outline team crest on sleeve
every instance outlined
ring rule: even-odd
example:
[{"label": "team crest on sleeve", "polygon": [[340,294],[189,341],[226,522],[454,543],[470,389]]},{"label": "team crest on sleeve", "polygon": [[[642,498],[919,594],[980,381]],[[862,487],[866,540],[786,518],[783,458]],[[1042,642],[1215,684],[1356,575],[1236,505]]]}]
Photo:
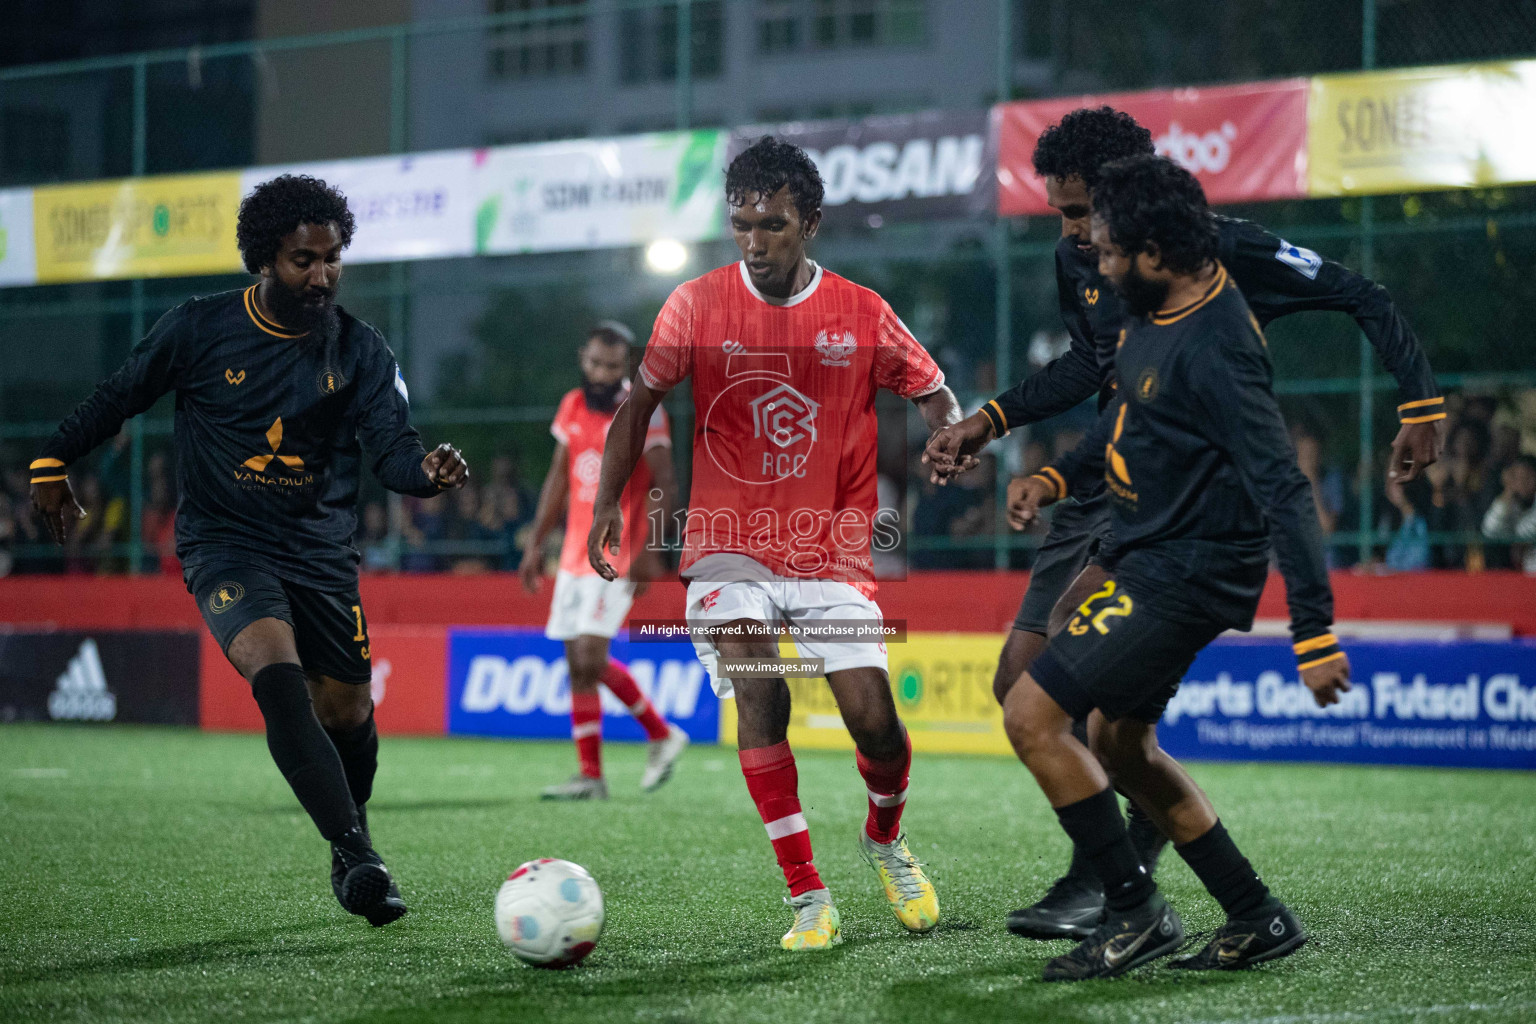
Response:
[{"label": "team crest on sleeve", "polygon": [[231,581],[218,584],[209,598],[208,604],[211,612],[216,615],[226,612],[241,600],[246,595],[242,585]]},{"label": "team crest on sleeve", "polygon": [[395,367],[394,387],[404,400],[409,401],[409,396],[408,389],[398,364],[398,362]]},{"label": "team crest on sleeve", "polygon": [[1315,279],[1322,266],[1323,260],[1321,256],[1312,250],[1297,246],[1282,240],[1275,257],[1309,279]]},{"label": "team crest on sleeve", "polygon": [[851,331],[823,330],[818,333],[813,346],[821,357],[821,364],[825,366],[851,366],[850,357],[856,348],[857,340]]}]

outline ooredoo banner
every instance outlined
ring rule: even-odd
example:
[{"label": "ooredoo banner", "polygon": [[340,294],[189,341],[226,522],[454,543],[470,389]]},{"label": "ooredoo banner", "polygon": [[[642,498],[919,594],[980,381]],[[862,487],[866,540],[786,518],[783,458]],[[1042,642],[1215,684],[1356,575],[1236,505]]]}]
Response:
[{"label": "ooredoo banner", "polygon": [[475,199],[471,184],[477,153],[469,149],[377,158],[342,160],[320,163],[254,168],[242,172],[242,194],[249,193],[256,185],[284,173],[314,175],[341,190],[356,221],[354,237],[344,256],[348,262],[359,263],[468,256],[474,253]]},{"label": "ooredoo banner", "polygon": [[1198,177],[1213,204],[1304,197],[1307,189],[1307,110],[1309,79],[1299,78],[1272,82],[1007,103],[992,108],[999,152],[997,172],[998,208],[1002,215],[1049,214],[1044,182],[1033,170],[1033,154],[1039,134],[1066,114],[1080,108],[1107,105],[1129,113],[1152,132],[1158,152],[1179,162]]},{"label": "ooredoo banner", "polygon": [[1293,760],[1493,768],[1536,769],[1536,641],[1420,643],[1350,642],[1344,646],[1351,663],[1352,687],[1337,704],[1321,709],[1298,679],[1289,643],[1283,640],[1223,639],[1203,651],[1187,674],[1157,730],[1162,746],[1176,757],[1234,760]]},{"label": "ooredoo banner", "polygon": [[0,721],[110,722],[197,725],[199,715],[199,666],[197,634],[189,631],[102,631],[0,632]]},{"label": "ooredoo banner", "polygon": [[720,188],[727,134],[716,129],[597,139],[584,139],[481,150],[476,155],[475,252],[490,254],[586,249],[636,245],[660,238],[691,242],[718,237],[723,227],[723,196]]},{"label": "ooredoo banner", "polygon": [[[527,628],[451,629],[448,664],[448,731],[453,734],[512,737],[569,738],[571,729],[569,680],[563,643],[545,638],[541,630]],[[662,716],[683,728],[695,742],[718,742],[720,706],[690,641],[630,642],[621,636],[611,643],[611,655],[623,663]],[[621,703],[603,689],[604,739],[641,740],[645,735]]]},{"label": "ooredoo banner", "polygon": [[926,111],[917,113],[874,117],[854,121],[836,120],[748,126],[733,131],[728,156],[733,157],[763,135],[772,134],[805,149],[818,166],[825,183],[823,210],[825,224],[878,227],[889,221],[952,218],[993,214],[995,181],[987,148],[987,114],[982,111]]}]

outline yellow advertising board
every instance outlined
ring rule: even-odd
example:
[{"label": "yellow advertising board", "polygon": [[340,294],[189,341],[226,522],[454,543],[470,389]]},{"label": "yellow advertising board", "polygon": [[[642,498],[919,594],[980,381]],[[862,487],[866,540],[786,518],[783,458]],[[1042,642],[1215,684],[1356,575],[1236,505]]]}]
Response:
[{"label": "yellow advertising board", "polygon": [[1313,77],[1308,108],[1309,192],[1314,195],[1379,194],[1442,188],[1461,188],[1536,181],[1536,134],[1524,127],[1536,102],[1536,60],[1402,69],[1390,71]]},{"label": "yellow advertising board", "polygon": [[[1005,638],[1000,634],[944,633],[908,633],[906,642],[889,645],[890,679],[898,711],[907,726],[915,752],[1009,754],[1012,749],[1003,731],[1001,710],[993,697],[992,682],[997,659]],[[788,739],[793,748],[853,750],[827,682],[821,678],[789,680],[793,703]],[[735,702],[727,699],[721,706],[721,744],[736,745]],[[789,644],[784,645],[786,656],[791,656]]]},{"label": "yellow advertising board", "polygon": [[224,273],[240,270],[241,264],[235,241],[236,216],[241,193],[239,172],[154,177],[35,188],[33,219],[37,280],[41,283]]}]

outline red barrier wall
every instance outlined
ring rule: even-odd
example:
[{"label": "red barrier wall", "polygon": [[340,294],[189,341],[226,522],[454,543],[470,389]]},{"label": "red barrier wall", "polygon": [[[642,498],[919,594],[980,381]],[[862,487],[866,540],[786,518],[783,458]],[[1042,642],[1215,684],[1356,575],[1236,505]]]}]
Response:
[{"label": "red barrier wall", "polygon": [[[447,629],[442,626],[381,626],[369,621],[373,668],[372,692],[378,729],[385,734],[440,735],[445,732],[446,712]],[[200,722],[203,729],[227,731],[261,731],[264,723],[249,686],[228,662],[209,632],[201,631]]]},{"label": "red barrier wall", "polygon": [[[1518,635],[1536,635],[1536,578],[1512,572],[1430,572],[1380,576],[1333,573],[1337,619],[1413,620],[1508,623]],[[179,579],[167,577],[20,576],[0,579],[0,624],[86,628],[203,628],[197,609]],[[538,595],[525,594],[514,575],[365,576],[360,587],[371,626],[541,625],[546,621],[552,584],[547,580]],[[1001,631],[1009,627],[1027,583],[1027,573],[954,572],[919,572],[907,581],[882,583],[877,598],[888,619],[908,619],[909,628],[936,631]],[[638,600],[632,614],[638,618],[681,618],[684,590],[675,580],[656,584]],[[1283,584],[1273,576],[1259,609],[1261,617],[1286,619]]]}]

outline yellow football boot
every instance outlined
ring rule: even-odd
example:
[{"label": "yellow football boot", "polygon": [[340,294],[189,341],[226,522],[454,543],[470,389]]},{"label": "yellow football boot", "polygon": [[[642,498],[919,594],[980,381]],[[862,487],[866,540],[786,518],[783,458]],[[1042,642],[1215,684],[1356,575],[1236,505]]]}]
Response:
[{"label": "yellow football boot", "polygon": [[797,897],[787,898],[785,902],[796,911],[794,926],[781,939],[782,949],[793,951],[809,951],[825,949],[842,942],[839,913],[832,902],[829,890],[824,888],[807,892]]},{"label": "yellow football boot", "polygon": [[924,873],[921,865],[909,849],[905,833],[900,834],[893,842],[886,844],[875,842],[862,827],[860,833],[860,848],[865,859],[877,873],[895,915],[905,929],[915,933],[926,933],[939,923],[939,908],[934,886]]}]

